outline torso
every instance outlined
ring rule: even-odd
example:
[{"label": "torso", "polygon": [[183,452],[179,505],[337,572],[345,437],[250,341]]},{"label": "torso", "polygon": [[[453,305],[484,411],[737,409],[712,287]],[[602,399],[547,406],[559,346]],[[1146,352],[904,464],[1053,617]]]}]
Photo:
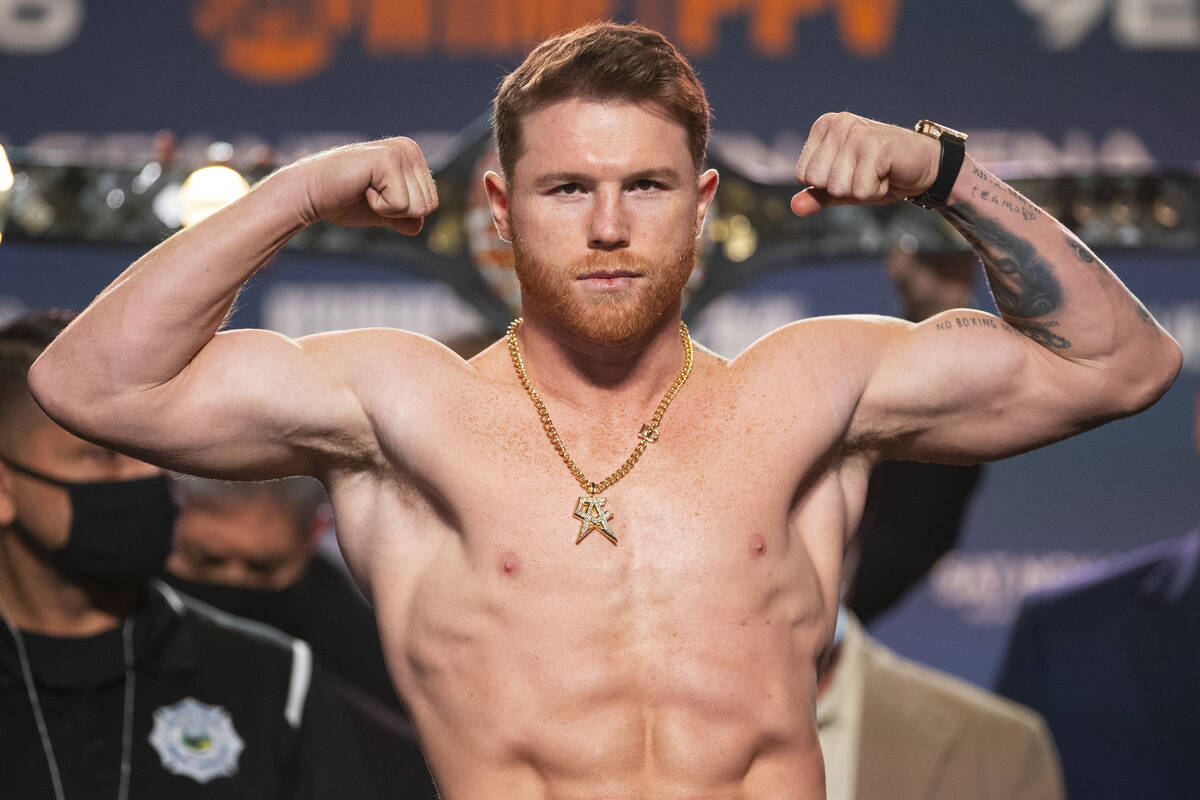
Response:
[{"label": "torso", "polygon": [[[698,350],[694,373],[665,416],[660,436],[629,475],[605,492],[616,547],[595,530],[577,545],[576,499],[584,494],[550,444],[502,349],[493,348],[469,365],[438,354],[421,396],[388,415],[395,394],[365,399],[393,472],[383,475],[356,473],[328,479],[344,550],[375,602],[390,672],[411,710],[443,797],[448,800],[500,798],[811,799],[824,797],[823,767],[814,725],[816,663],[833,630],[841,554],[861,507],[868,465],[839,450],[854,399],[822,389],[819,357],[808,357],[805,382],[781,399],[774,388],[782,376],[763,376],[753,358],[729,363]],[[563,438],[588,477],[599,481],[625,459],[643,419],[599,426],[592,418],[546,398]]]}]

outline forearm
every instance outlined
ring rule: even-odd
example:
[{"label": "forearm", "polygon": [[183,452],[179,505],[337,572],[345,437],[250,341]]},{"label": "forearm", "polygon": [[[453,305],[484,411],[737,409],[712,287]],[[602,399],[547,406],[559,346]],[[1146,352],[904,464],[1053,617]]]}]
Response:
[{"label": "forearm", "polygon": [[1123,284],[1072,232],[1029,200],[968,158],[962,168],[944,214],[980,255],[997,307],[1012,332],[1021,334],[1052,353],[1082,365],[1106,368],[1118,379],[1135,380],[1144,375],[1170,375],[1169,382],[1178,368],[1179,348],[1138,300]]}]

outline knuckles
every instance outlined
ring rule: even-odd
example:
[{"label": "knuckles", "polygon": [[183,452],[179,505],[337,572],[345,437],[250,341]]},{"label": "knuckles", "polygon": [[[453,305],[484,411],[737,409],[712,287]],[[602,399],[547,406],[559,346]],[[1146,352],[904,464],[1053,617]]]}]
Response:
[{"label": "knuckles", "polygon": [[[390,224],[405,219],[418,221],[438,208],[437,190],[424,155],[418,144],[408,136],[387,139],[348,144],[302,158],[280,171],[293,176],[299,194],[303,195],[303,207],[299,212],[303,220],[333,219],[349,225]],[[403,232],[418,232],[420,224],[397,227]]]},{"label": "knuckles", "polygon": [[832,134],[834,139],[840,139],[850,135],[859,135],[868,131],[874,125],[871,121],[847,111],[823,113],[816,121],[812,128],[814,133]]},{"label": "knuckles", "polygon": [[418,160],[423,164],[425,160],[423,153],[415,141],[407,137],[400,136],[385,140],[385,144],[388,150],[393,154],[406,160]]},{"label": "knuckles", "polygon": [[886,183],[878,173],[880,159],[885,160],[889,139],[900,129],[874,121],[846,111],[823,113],[811,126],[810,134],[796,166],[796,180],[825,190],[830,196],[864,202],[879,199],[887,193]]}]

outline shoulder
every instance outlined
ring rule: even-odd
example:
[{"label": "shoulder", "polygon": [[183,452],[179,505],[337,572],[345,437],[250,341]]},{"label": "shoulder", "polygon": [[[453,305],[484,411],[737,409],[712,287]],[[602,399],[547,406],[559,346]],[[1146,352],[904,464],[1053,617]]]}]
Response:
[{"label": "shoulder", "polygon": [[874,315],[839,315],[809,318],[785,325],[763,336],[729,363],[729,371],[740,381],[783,381],[787,383],[820,381],[824,386],[843,386],[862,389],[882,356],[912,327],[912,323],[890,317]]},{"label": "shoulder", "polygon": [[467,361],[447,346],[427,336],[399,329],[371,328],[311,335],[297,340],[297,344],[318,361],[326,374],[334,375],[341,384],[353,392],[377,426],[383,418],[402,423],[410,413],[416,423],[432,409],[455,408],[466,394],[481,390],[488,377],[480,359],[496,347],[491,347],[477,358]]},{"label": "shoulder", "polygon": [[737,388],[738,396],[757,403],[753,410],[784,430],[795,429],[810,437],[812,420],[818,420],[845,445],[855,448],[850,426],[881,362],[902,340],[913,324],[894,318],[872,315],[844,315],[810,318],[783,326],[761,338],[728,364],[726,374]]},{"label": "shoulder", "polygon": [[415,366],[467,369],[467,362],[448,347],[429,337],[409,331],[390,328],[366,328],[360,329],[328,332],[310,335],[295,340],[298,347],[317,358],[353,369],[373,367],[376,374],[392,370],[402,370]]},{"label": "shoulder", "polygon": [[812,317],[784,325],[765,335],[745,350],[733,363],[770,359],[785,353],[795,353],[798,348],[832,356],[870,352],[889,343],[913,327],[913,323],[885,315],[856,314]]}]

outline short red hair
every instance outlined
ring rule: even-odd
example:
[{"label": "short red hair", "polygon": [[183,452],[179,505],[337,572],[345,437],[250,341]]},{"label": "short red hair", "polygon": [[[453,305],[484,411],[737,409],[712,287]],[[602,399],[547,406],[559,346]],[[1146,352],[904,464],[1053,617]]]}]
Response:
[{"label": "short red hair", "polygon": [[711,113],[704,90],[692,68],[676,47],[661,34],[639,25],[604,22],[585,26],[540,43],[501,83],[493,103],[491,122],[502,170],[509,178],[522,150],[520,124],[523,117],[538,108],[567,98],[614,99],[655,103],[684,127],[697,173],[703,168],[709,134]]}]

